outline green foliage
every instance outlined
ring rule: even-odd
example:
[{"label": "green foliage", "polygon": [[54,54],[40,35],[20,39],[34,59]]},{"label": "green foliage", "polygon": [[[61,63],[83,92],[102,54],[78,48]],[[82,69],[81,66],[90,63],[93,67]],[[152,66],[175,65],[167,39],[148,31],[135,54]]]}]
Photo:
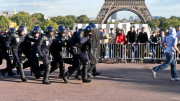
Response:
[{"label": "green foliage", "polygon": [[145,23],[149,24],[147,25],[151,27],[151,29],[152,29],[156,27],[156,24],[153,20],[149,20]]},{"label": "green foliage", "polygon": [[160,22],[159,28],[162,28],[163,23],[167,20],[165,17],[161,17],[158,19]]},{"label": "green foliage", "polygon": [[75,22],[74,20],[78,20],[72,16],[67,16],[69,17],[63,16],[57,16],[59,17],[55,17],[51,19],[53,21],[59,25],[62,25],[66,27],[70,27],[70,29],[72,29]]},{"label": "green foliage", "polygon": [[48,26],[51,26],[55,28],[55,30],[58,30],[58,26],[57,23],[53,22],[52,20],[48,20],[46,21],[45,21],[39,26],[43,29],[41,30],[45,30]]},{"label": "green foliage", "polygon": [[15,16],[14,14],[11,18],[10,16],[10,20],[12,20],[12,21],[17,23],[18,26],[23,25],[25,25],[26,22],[26,25],[29,31],[32,30],[33,26],[32,18],[29,13],[21,11],[17,14]]},{"label": "green foliage", "polygon": [[86,16],[88,15],[82,15],[76,18],[79,20],[79,23],[89,23],[90,21],[88,17]]},{"label": "green foliage", "polygon": [[3,31],[7,28],[9,28],[9,24],[10,20],[6,17],[4,16],[0,16],[0,27],[1,31]]},{"label": "green foliage", "polygon": [[39,13],[36,13],[32,14],[32,17],[34,17],[40,22],[41,22],[45,21],[44,16],[43,14]]},{"label": "green foliage", "polygon": [[169,28],[167,27],[171,27],[169,26],[176,28],[176,30],[179,24],[180,26],[180,22],[179,18],[174,17],[174,18],[166,20],[167,21],[164,21],[162,25],[162,29],[165,30]]}]

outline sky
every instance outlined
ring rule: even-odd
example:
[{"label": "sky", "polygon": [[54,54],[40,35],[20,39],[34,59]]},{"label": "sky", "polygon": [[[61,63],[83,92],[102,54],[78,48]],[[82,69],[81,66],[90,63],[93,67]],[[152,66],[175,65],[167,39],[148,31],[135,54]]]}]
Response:
[{"label": "sky", "polygon": [[[0,8],[0,12],[5,11],[14,11],[14,7],[16,8],[17,12],[22,11],[23,11],[27,12],[31,14],[36,13],[41,13],[45,15],[46,16],[56,16],[63,15],[61,16],[72,15],[79,16],[84,14],[90,17],[96,18],[96,17],[102,6],[104,2],[104,0],[0,0],[0,4],[1,4]],[[180,4],[179,0],[145,0],[146,4],[150,11],[153,17],[154,16],[162,16],[168,18],[173,15],[178,16],[180,16]],[[118,12],[118,18],[128,18],[131,16],[137,16],[133,13],[128,11],[122,11]]]}]

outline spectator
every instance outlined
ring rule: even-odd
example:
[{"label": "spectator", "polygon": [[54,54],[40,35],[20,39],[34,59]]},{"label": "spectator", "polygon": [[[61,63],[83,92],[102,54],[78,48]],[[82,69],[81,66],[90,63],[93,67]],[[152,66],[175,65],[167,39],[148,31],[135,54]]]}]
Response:
[{"label": "spectator", "polygon": [[[139,58],[139,45],[135,45],[134,52],[135,50],[134,54],[135,52],[135,58]],[[140,31],[140,29],[137,29],[136,34],[137,32],[136,37],[136,41],[137,41]]]},{"label": "spectator", "polygon": [[[160,54],[159,58],[161,58],[161,62],[163,57],[164,57],[165,53],[165,47],[162,47],[162,45],[160,45],[160,49],[158,50],[160,50],[159,54]],[[159,37],[159,39],[160,43],[164,41],[165,37],[166,37],[164,31],[161,32],[161,37]]]},{"label": "spectator", "polygon": [[166,30],[165,36],[169,36],[169,30]]},{"label": "spectator", "polygon": [[145,27],[142,27],[141,32],[139,34],[137,41],[140,45],[141,43],[140,48],[141,51],[142,49],[141,54],[141,58],[144,58],[144,53],[145,55],[144,51],[145,52],[144,50],[146,50],[146,44],[148,44],[148,36],[146,32],[145,31]]},{"label": "spectator", "polygon": [[110,31],[109,36],[109,43],[115,43],[116,38],[116,34],[114,33],[113,32],[113,28],[110,28],[111,33]]},{"label": "spectator", "polygon": [[137,31],[137,39],[140,32],[140,29],[137,29],[136,33]]},{"label": "spectator", "polygon": [[178,27],[177,33],[178,43],[180,43],[180,24]]},{"label": "spectator", "polygon": [[[110,44],[109,50],[110,48],[110,58],[113,58],[113,55],[115,58],[115,43],[116,35],[113,31],[113,28],[110,28],[111,33],[110,31],[109,36],[109,44],[110,42],[109,46]],[[113,51],[114,51],[114,52],[113,53]]]},{"label": "spectator", "polygon": [[70,39],[72,36],[72,32],[71,32],[69,27],[67,27],[67,35]]},{"label": "spectator", "polygon": [[151,49],[152,49],[153,54],[152,59],[153,57],[153,63],[155,63],[156,55],[156,51],[159,40],[159,39],[155,32],[153,32],[150,38]]},{"label": "spectator", "polygon": [[100,31],[100,35],[104,34],[103,33],[103,31],[101,27],[99,30]]},{"label": "spectator", "polygon": [[[133,27],[130,27],[130,31],[128,32],[126,38],[127,38],[128,48],[128,52],[129,50],[128,54],[128,58],[134,58],[134,54],[133,53],[134,49],[134,45],[136,41],[136,32],[135,32]],[[132,61],[132,60],[131,59],[131,61]]]},{"label": "spectator", "polygon": [[107,56],[107,53],[106,55],[108,46],[107,43],[108,45],[109,36],[106,32],[106,29],[103,29],[103,34],[101,35],[100,36],[101,50],[102,48],[101,55],[104,59],[105,56]]},{"label": "spectator", "polygon": [[123,45],[125,45],[126,41],[125,42],[126,39],[124,33],[124,29],[122,29],[119,31],[121,32],[117,34],[116,41],[115,41],[117,45],[117,49],[118,51],[117,56],[121,58],[123,58]]}]

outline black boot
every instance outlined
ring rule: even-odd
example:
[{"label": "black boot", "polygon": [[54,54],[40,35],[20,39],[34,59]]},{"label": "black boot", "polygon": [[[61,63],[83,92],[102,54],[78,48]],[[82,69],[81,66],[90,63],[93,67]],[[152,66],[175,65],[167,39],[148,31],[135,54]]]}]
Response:
[{"label": "black boot", "polygon": [[51,67],[50,74],[59,68],[59,63],[57,63],[51,62]]},{"label": "black boot", "polygon": [[12,69],[13,69],[18,65],[13,64],[11,65],[10,65],[6,68],[1,70],[0,73],[1,71],[1,77],[4,78],[5,74],[10,71],[12,71]]},{"label": "black boot", "polygon": [[83,69],[82,82],[85,83],[90,83],[92,81],[87,78],[87,76],[88,70],[87,72],[88,66],[88,62],[85,62],[83,65]]},{"label": "black boot", "polygon": [[95,66],[94,64],[91,64],[89,69],[88,70],[88,78],[93,78],[93,75],[92,77],[91,73],[93,70]]},{"label": "black boot", "polygon": [[15,76],[17,74],[13,73],[12,69],[11,71],[8,72],[8,76]]},{"label": "black boot", "polygon": [[63,78],[65,75],[65,64],[63,63],[61,63],[59,67],[60,72],[59,77],[59,78],[63,79]]},{"label": "black boot", "polygon": [[50,64],[49,66],[48,64],[45,70],[43,76],[44,74],[44,77],[42,83],[45,84],[51,84],[51,82],[49,82],[48,78],[49,80],[49,75],[51,68]]},{"label": "black boot", "polygon": [[75,77],[76,79],[81,80],[82,80],[81,68],[80,67],[77,71],[77,73]]},{"label": "black boot", "polygon": [[20,72],[20,74],[22,82],[26,82],[28,80],[25,76],[23,69],[23,64],[22,63],[18,64],[18,65]]},{"label": "black boot", "polygon": [[101,73],[102,72],[97,72],[96,70],[96,66],[94,66],[93,73],[93,75],[94,77],[100,75]]}]

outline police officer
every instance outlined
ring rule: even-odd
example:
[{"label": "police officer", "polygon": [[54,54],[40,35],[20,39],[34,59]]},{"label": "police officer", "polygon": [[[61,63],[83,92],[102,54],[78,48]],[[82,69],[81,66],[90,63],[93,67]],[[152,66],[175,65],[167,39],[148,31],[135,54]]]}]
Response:
[{"label": "police officer", "polygon": [[20,58],[20,54],[22,53],[21,49],[22,51],[22,45],[25,39],[26,35],[28,32],[26,26],[22,25],[18,28],[18,29],[17,33],[11,33],[11,34],[8,39],[6,43],[7,47],[10,48],[12,47],[12,51],[14,59],[13,62],[13,64],[2,70],[1,71],[1,76],[4,77],[5,73],[8,72],[14,68],[18,66],[18,68],[20,72],[22,82],[26,82],[28,80],[25,76],[23,69],[23,65]]},{"label": "police officer", "polygon": [[[42,59],[43,63],[44,67],[45,65],[44,72],[43,76],[44,76],[42,83],[45,84],[51,84],[48,79],[49,79],[49,74],[51,69],[51,65],[50,65],[51,63],[49,57],[49,49],[53,42],[54,42],[55,38],[54,33],[55,33],[55,29],[51,26],[48,26],[46,29],[46,34],[44,35],[38,40],[37,45],[36,47],[39,55]],[[38,70],[37,68],[36,70]]]},{"label": "police officer", "polygon": [[[90,44],[91,49],[89,51],[89,55],[90,55],[92,56],[88,56],[92,58],[93,59],[89,59],[91,60],[90,68],[88,72],[88,76],[91,77],[92,77],[91,74],[92,71],[93,73],[93,75],[94,77],[100,75],[101,73],[102,72],[97,72],[96,68],[97,60],[98,56],[97,58],[98,54],[97,56],[98,52],[98,49],[97,51],[99,44],[99,33],[95,32],[98,30],[96,30],[97,28],[95,24],[93,23],[88,24],[93,27],[94,31],[93,33],[93,37],[91,43],[90,42],[91,46]],[[91,52],[92,49],[94,51],[93,54]]]},{"label": "police officer", "polygon": [[81,61],[83,65],[82,72],[82,82],[85,83],[89,83],[92,81],[88,79],[87,76],[89,64],[89,58],[87,52],[88,52],[88,48],[87,45],[88,41],[90,41],[93,28],[91,26],[87,26],[83,32],[82,30],[74,35],[73,36],[71,40],[71,50],[70,48],[71,53],[73,56],[73,66],[70,68],[68,68],[68,72],[66,72],[65,77],[65,79],[68,79],[73,73],[75,71],[79,68],[80,64]]},{"label": "police officer", "polygon": [[[7,37],[10,36],[7,34],[11,33],[13,33],[17,31],[13,28],[12,27],[9,31],[9,33],[7,33],[7,30],[6,33],[2,34],[4,35],[0,35],[0,66],[2,64],[3,60],[4,57],[7,62],[7,67],[11,65],[12,64],[11,59],[9,55],[9,51],[6,46]],[[8,73],[8,76],[12,76],[16,75],[16,74],[12,72],[12,71],[11,69]]]},{"label": "police officer", "polygon": [[[55,37],[55,42],[51,45],[50,50],[51,50],[51,54],[53,57],[51,72],[55,71],[57,68],[58,67],[59,67],[60,73],[59,77],[62,79],[63,79],[65,72],[65,63],[63,59],[61,54],[59,53],[62,52],[62,47],[65,48],[69,42],[68,41],[68,37],[64,36],[66,35],[66,29],[63,27],[60,28],[59,26],[60,29],[58,29],[58,33]],[[63,80],[67,83],[69,83],[65,80],[67,79]]]},{"label": "police officer", "polygon": [[[27,35],[25,39],[24,46],[24,50],[23,48],[24,52],[22,52],[26,54],[25,55],[28,59],[29,60],[25,61],[23,65],[24,69],[29,67],[34,68],[39,68],[39,61],[37,56],[36,55],[36,51],[37,53],[35,45],[37,44],[37,42],[41,35],[41,28],[39,26],[35,26],[30,34]],[[42,77],[42,76],[40,72],[36,72],[34,73],[36,78],[38,79],[38,78]]]}]

